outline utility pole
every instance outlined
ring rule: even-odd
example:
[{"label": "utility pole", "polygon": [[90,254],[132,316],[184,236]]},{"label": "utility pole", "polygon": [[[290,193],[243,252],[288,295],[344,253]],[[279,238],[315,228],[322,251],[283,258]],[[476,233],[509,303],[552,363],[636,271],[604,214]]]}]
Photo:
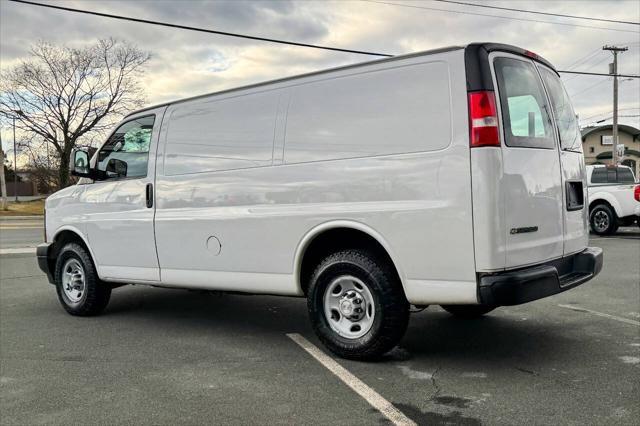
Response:
[{"label": "utility pole", "polygon": [[601,49],[611,51],[613,54],[613,62],[610,66],[609,74],[613,75],[613,127],[612,136],[613,140],[612,153],[612,165],[617,167],[618,161],[618,155],[617,151],[618,141],[618,80],[617,55],[622,52],[627,51],[629,47],[619,47],[606,45]]},{"label": "utility pole", "polygon": [[14,161],[14,189],[15,201],[17,204],[18,200],[18,196],[17,175],[17,150],[16,146],[15,125],[15,118],[13,118],[13,139]]},{"label": "utility pole", "polygon": [[2,210],[7,210],[7,194],[5,177],[5,173],[4,160],[5,160],[4,153],[2,146],[1,137],[1,132],[0,135],[0,188],[2,200],[1,206]]}]

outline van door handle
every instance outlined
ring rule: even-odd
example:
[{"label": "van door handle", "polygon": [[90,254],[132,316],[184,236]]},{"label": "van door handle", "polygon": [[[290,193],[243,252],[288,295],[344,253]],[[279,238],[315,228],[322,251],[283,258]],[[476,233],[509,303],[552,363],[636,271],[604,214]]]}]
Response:
[{"label": "van door handle", "polygon": [[152,183],[148,183],[146,186],[146,207],[149,208],[153,207],[153,187]]}]

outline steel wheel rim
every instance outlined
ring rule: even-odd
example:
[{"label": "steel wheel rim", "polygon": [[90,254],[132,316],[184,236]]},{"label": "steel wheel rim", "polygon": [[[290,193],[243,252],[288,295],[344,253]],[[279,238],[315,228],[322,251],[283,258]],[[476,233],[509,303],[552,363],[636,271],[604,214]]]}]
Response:
[{"label": "steel wheel rim", "polygon": [[609,217],[604,211],[600,210],[601,211],[597,211],[594,215],[594,226],[596,230],[600,232],[604,231],[608,228],[609,224]]},{"label": "steel wheel rim", "polygon": [[331,329],[341,336],[348,339],[356,339],[365,335],[372,327],[376,314],[373,295],[363,281],[351,275],[344,275],[335,279],[328,285],[323,298],[323,304],[325,317]]},{"label": "steel wheel rim", "polygon": [[62,269],[62,289],[67,299],[72,303],[79,303],[84,295],[86,286],[86,281],[84,269],[81,263],[76,259],[73,258],[66,261]]}]

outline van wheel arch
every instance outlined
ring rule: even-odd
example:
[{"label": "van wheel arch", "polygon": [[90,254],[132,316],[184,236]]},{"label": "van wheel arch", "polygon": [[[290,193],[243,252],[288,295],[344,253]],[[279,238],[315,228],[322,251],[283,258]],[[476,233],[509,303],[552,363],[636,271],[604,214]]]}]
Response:
[{"label": "van wheel arch", "polygon": [[318,233],[312,237],[305,246],[300,255],[299,267],[297,277],[300,288],[306,297],[309,287],[311,278],[318,264],[328,256],[337,252],[350,249],[368,251],[389,265],[396,275],[397,279],[402,283],[402,280],[398,268],[387,250],[377,238],[362,230],[345,226],[340,226],[327,229]]},{"label": "van wheel arch", "polygon": [[50,271],[54,272],[57,258],[62,248],[69,243],[75,243],[79,245],[88,252],[95,267],[95,260],[89,248],[82,237],[77,232],[66,229],[68,230],[63,230],[56,234],[53,239],[52,250],[48,254],[48,263]]}]

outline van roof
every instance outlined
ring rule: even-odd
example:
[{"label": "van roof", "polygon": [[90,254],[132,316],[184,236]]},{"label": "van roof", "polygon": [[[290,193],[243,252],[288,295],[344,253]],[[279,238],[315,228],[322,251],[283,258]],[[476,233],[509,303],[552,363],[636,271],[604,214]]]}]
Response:
[{"label": "van roof", "polygon": [[[388,62],[410,58],[414,57],[425,56],[452,51],[465,49],[467,53],[477,54],[477,52],[482,52],[482,56],[486,57],[490,53],[494,51],[503,51],[517,54],[527,56],[544,64],[555,71],[555,68],[546,60],[540,56],[524,49],[511,45],[495,43],[472,43],[464,46],[452,46],[416,52],[368,61],[301,74],[247,85],[232,88],[181,99],[175,100],[153,105],[133,111],[126,115],[125,118],[139,113],[161,107],[216,95],[258,87],[287,81],[317,75],[375,64]],[[475,85],[470,82],[469,90],[479,90],[472,87]]]}]

